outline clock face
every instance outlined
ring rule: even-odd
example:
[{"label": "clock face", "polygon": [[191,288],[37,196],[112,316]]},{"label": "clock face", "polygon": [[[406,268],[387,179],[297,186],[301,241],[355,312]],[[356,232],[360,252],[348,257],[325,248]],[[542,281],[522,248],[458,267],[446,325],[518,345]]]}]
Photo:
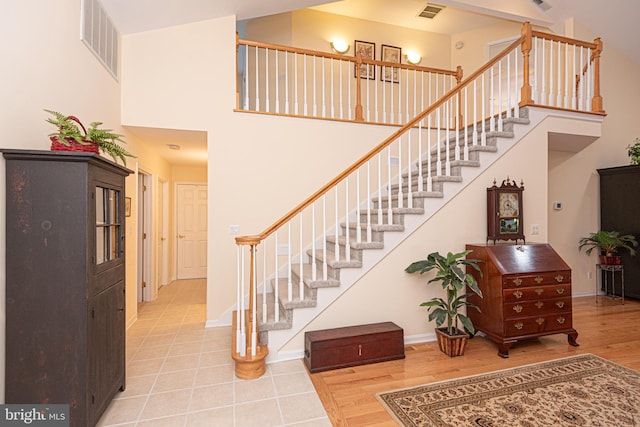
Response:
[{"label": "clock face", "polygon": [[518,194],[509,192],[499,194],[499,217],[517,217],[519,214],[519,203]]}]

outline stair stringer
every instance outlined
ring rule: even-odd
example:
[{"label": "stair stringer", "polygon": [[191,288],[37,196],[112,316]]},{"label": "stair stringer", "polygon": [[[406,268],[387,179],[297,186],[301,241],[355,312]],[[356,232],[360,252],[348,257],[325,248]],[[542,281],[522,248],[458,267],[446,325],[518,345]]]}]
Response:
[{"label": "stair stringer", "polygon": [[362,266],[358,268],[340,268],[340,286],[318,289],[315,307],[309,307],[294,309],[296,314],[292,316],[290,328],[273,330],[268,331],[268,340],[269,354],[267,358],[267,363],[303,358],[303,350],[282,352],[281,349],[291,340],[370,270],[380,262],[399,245],[446,205],[459,193],[532,131],[549,115],[556,112],[552,110],[538,109],[529,109],[529,125],[515,123],[513,127],[513,137],[497,136],[496,146],[497,152],[481,152],[481,158],[480,167],[465,167],[461,168],[462,181],[458,182],[445,182],[443,186],[443,198],[430,198],[425,202],[424,213],[420,215],[404,215],[404,230],[400,232],[393,232],[389,231],[384,233],[384,245],[382,249],[373,249],[364,251],[362,257]]}]

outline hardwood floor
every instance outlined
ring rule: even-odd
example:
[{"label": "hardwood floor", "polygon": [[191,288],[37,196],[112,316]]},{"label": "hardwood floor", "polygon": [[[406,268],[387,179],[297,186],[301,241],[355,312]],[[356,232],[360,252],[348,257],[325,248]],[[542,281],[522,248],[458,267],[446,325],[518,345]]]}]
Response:
[{"label": "hardwood floor", "polygon": [[597,305],[594,297],[582,297],[573,299],[573,311],[574,327],[579,333],[578,339],[579,347],[568,346],[566,335],[547,336],[517,343],[511,348],[508,359],[500,358],[497,353],[497,346],[486,338],[478,336],[469,342],[464,357],[451,358],[440,352],[436,342],[410,345],[405,346],[406,359],[311,374],[312,381],[334,426],[395,426],[395,423],[375,397],[375,393],[515,367],[585,353],[591,353],[640,372],[640,301],[626,299],[624,306],[619,301],[600,296]]}]

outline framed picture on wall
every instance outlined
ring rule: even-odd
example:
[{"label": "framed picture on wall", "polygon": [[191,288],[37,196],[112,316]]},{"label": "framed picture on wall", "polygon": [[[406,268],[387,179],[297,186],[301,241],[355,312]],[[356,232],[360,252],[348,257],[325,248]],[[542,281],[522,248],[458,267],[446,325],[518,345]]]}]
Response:
[{"label": "framed picture on wall", "polygon": [[[385,45],[383,44],[381,48],[381,60],[384,62],[401,64],[401,48],[393,46]],[[399,83],[400,67],[385,66],[381,66],[381,81],[388,82]]]},{"label": "framed picture on wall", "polygon": [[[359,53],[363,59],[375,60],[375,43],[367,42],[363,41],[355,40],[354,45],[355,47],[354,54],[357,57]],[[361,64],[360,69],[360,78],[369,79],[375,80],[375,65],[371,64]],[[354,69],[355,77],[358,77],[357,63]]]}]

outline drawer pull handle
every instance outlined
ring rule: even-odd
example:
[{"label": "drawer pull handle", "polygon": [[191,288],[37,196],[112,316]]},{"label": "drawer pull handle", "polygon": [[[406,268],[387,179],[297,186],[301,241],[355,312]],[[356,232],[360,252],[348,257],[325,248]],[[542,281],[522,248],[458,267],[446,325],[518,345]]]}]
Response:
[{"label": "drawer pull handle", "polygon": [[524,308],[520,305],[515,305],[513,308],[513,309],[516,313],[520,313],[523,309]]},{"label": "drawer pull handle", "polygon": [[559,283],[563,282],[564,278],[561,274],[557,274],[559,275],[555,276],[555,280]]},{"label": "drawer pull handle", "polygon": [[518,299],[520,299],[523,295],[523,293],[522,292],[518,290],[519,291],[515,291],[513,295]]},{"label": "drawer pull handle", "polygon": [[555,291],[559,294],[562,295],[564,292],[565,291],[564,288],[559,288]]},{"label": "drawer pull handle", "polygon": [[358,356],[362,356],[362,346],[360,343],[358,346]]},{"label": "drawer pull handle", "polygon": [[535,306],[539,309],[541,309],[544,305],[545,304],[541,301],[539,301],[535,303]]},{"label": "drawer pull handle", "polygon": [[523,328],[524,324],[522,322],[518,322],[514,324],[514,327],[519,330],[521,330]]},{"label": "drawer pull handle", "polygon": [[519,278],[515,278],[514,280],[513,278],[513,282],[516,286],[520,286],[522,284],[522,280]]},{"label": "drawer pull handle", "polygon": [[559,308],[563,308],[564,306],[564,302],[562,301],[558,301],[557,303],[556,301],[556,306]]},{"label": "drawer pull handle", "polygon": [[558,319],[557,317],[557,322],[560,324],[564,324],[566,319],[563,317],[559,317]]},{"label": "drawer pull handle", "polygon": [[544,293],[544,289],[540,288],[536,288],[538,289],[535,289],[535,293],[539,296],[543,294]]},{"label": "drawer pull handle", "polygon": [[538,325],[542,325],[544,323],[544,319],[543,318],[540,318],[536,319],[536,322]]},{"label": "drawer pull handle", "polygon": [[534,279],[537,284],[539,284],[544,280],[542,276],[538,276]]}]

